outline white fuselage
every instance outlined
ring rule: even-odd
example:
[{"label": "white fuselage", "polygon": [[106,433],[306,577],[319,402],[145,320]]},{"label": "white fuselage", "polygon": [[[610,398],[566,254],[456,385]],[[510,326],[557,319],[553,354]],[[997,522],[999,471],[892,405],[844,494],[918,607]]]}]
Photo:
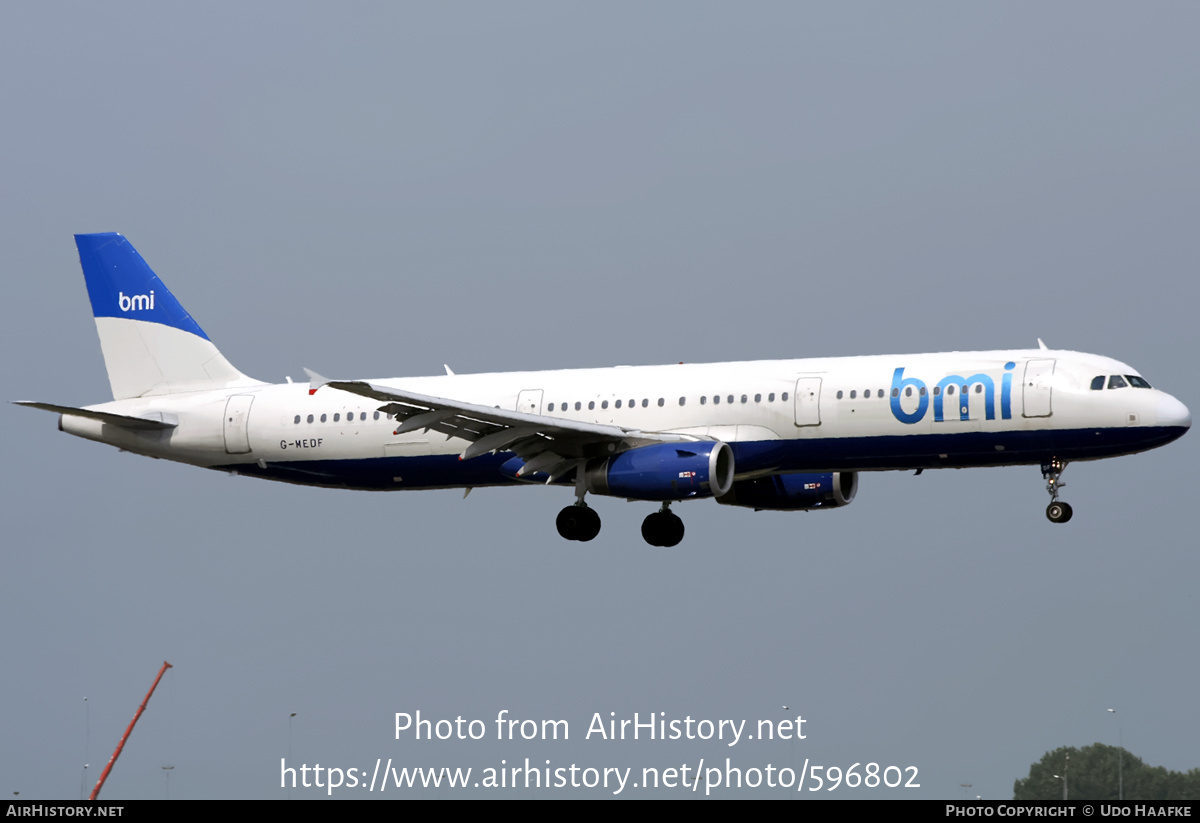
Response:
[{"label": "white fuselage", "polygon": [[[1037,349],[1001,351],[877,356],[440,376],[370,381],[379,385],[524,413],[725,442],[734,448],[737,478],[801,471],[852,471],[1042,463],[1050,459],[1083,460],[1141,451],[1176,439],[1191,424],[1186,406],[1162,391],[1130,385],[1108,389],[1109,376],[1138,376],[1133,368],[1109,358],[1075,352]],[[172,420],[175,429],[138,431],[64,414],[63,431],[146,455],[306,484],[355,488],[398,489],[512,484],[517,482],[499,472],[504,453],[458,460],[470,442],[427,430],[394,435],[396,424],[372,399],[331,388],[310,394],[308,384],[287,383],[134,398],[88,407],[130,416]],[[1106,379],[1103,390],[1090,388],[1099,375]]]}]

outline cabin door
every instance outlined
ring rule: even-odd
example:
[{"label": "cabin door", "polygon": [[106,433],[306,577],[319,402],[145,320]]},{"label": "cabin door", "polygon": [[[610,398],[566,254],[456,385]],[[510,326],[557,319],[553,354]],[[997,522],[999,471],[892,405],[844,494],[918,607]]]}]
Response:
[{"label": "cabin door", "polygon": [[1023,416],[1028,418],[1052,416],[1052,379],[1056,361],[1052,359],[1027,360],[1023,385]]},{"label": "cabin door", "polygon": [[248,416],[253,399],[253,395],[235,395],[228,398],[224,418],[224,435],[226,452],[230,454],[239,454],[251,452],[248,436]]},{"label": "cabin door", "polygon": [[797,380],[794,394],[795,414],[795,423],[796,427],[817,426],[821,424],[819,404],[822,379],[818,377],[802,377]]}]

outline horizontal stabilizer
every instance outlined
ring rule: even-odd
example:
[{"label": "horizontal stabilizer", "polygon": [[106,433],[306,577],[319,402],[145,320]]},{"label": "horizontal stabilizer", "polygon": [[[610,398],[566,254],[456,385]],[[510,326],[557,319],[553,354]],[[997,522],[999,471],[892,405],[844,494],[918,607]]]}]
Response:
[{"label": "horizontal stabilizer", "polygon": [[164,418],[174,418],[174,416],[155,412],[156,418],[133,416],[31,401],[11,401],[16,404],[66,415],[81,417],[95,420],[133,430],[161,430],[175,428],[178,424],[177,420]]}]

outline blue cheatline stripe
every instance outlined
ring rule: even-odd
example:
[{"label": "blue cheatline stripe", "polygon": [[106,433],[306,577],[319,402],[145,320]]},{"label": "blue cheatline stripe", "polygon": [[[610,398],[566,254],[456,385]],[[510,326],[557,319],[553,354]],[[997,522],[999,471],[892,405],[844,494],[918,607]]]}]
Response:
[{"label": "blue cheatline stripe", "polygon": [[128,240],[116,233],[75,234],[76,242],[94,316],[122,318],[156,323],[189,332],[207,340],[207,336],[166,287]]},{"label": "blue cheatline stripe", "polygon": [[[1169,443],[1188,431],[1183,427],[1127,427],[1119,428],[864,437],[785,441],[781,440],[732,443],[737,472],[772,470],[779,472],[857,471],[929,468],[961,468],[1010,465],[1037,465],[1056,457],[1063,460],[1088,460],[1141,452]],[[385,490],[428,488],[460,488],[468,486],[528,485],[506,475],[500,467],[514,456],[508,452],[461,461],[454,455],[328,460],[274,461],[263,454],[266,469],[254,463],[222,465],[214,469],[302,484],[328,487]]]}]

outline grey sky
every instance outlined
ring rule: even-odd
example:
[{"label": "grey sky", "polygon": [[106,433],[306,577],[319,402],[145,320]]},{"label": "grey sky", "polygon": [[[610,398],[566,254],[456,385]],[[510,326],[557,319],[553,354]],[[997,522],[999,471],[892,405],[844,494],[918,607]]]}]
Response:
[{"label": "grey sky", "polygon": [[[1200,203],[1199,10],[1192,4],[390,4],[8,4],[0,12],[0,231],[6,251],[2,323],[8,397],[85,405],[110,397],[72,233],[125,233],[235,366],[260,379],[302,378],[302,366],[342,377],[464,372],[1034,346],[1035,340],[1123,359],[1195,410]],[[77,798],[85,755],[90,788],[163,659],[174,663],[104,790],[110,799],[164,796],[163,764],[172,763],[171,797],[276,797],[294,710],[293,760],[358,769],[390,757],[402,765],[496,767],[500,760],[600,767],[713,763],[919,766],[920,790],[834,791],[833,796],[962,796],[1005,797],[1048,748],[1118,741],[1153,765],[1200,767],[1193,472],[1196,434],[1154,453],[1071,467],[1064,476],[1075,520],[1054,528],[1037,468],[865,475],[853,507],[829,513],[757,514],[704,502],[678,506],[689,533],[677,550],[648,549],[637,530],[652,505],[596,499],[604,531],[589,545],[562,542],[552,524],[569,491],[528,489],[372,494],[300,489],[147,460],[56,433],[52,415],[4,406],[3,506],[7,532],[0,586],[0,791],[32,798]],[[605,742],[581,739],[593,714],[780,720],[785,702],[807,718],[805,742]],[[392,737],[394,712],[491,720],[504,708],[515,717],[568,719],[573,739],[555,743],[417,743]]]}]

